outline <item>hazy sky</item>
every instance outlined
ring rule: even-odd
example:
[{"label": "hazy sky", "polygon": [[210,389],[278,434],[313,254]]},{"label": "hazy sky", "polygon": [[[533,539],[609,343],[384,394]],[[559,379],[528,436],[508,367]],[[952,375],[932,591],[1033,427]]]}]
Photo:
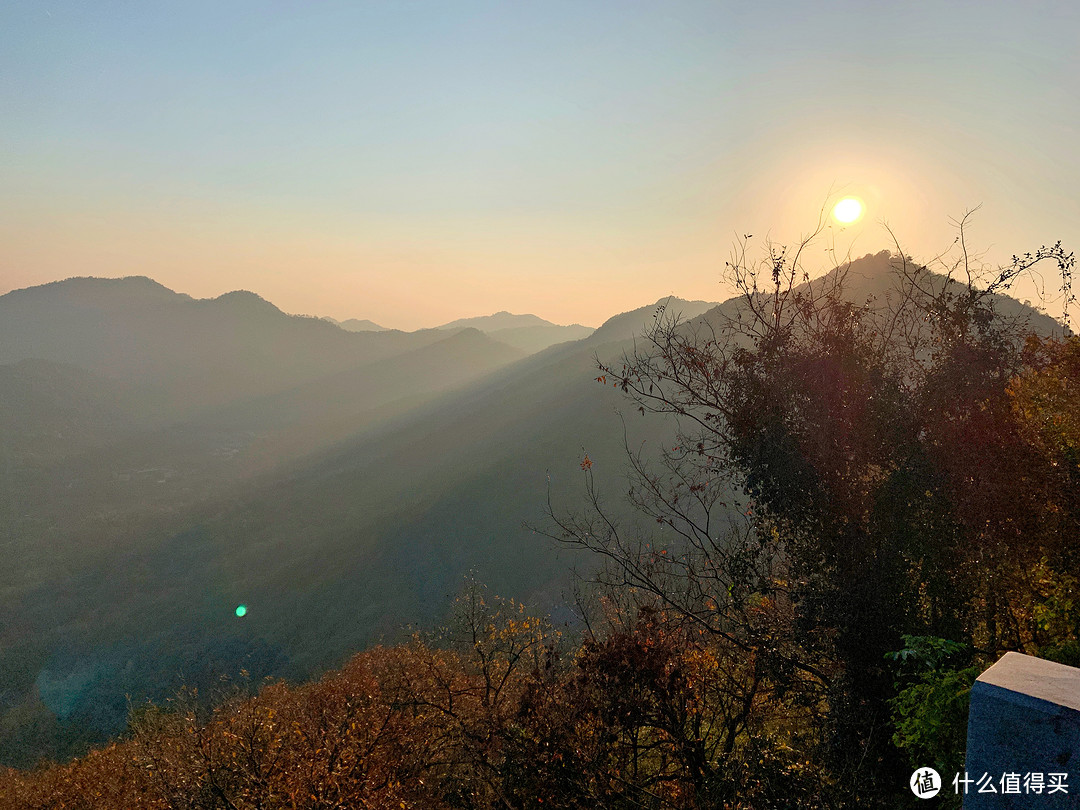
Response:
[{"label": "hazy sky", "polygon": [[830,188],[864,197],[870,208],[862,224],[839,234],[839,245],[860,254],[889,246],[879,221],[886,219],[910,254],[925,258],[947,247],[954,235],[948,220],[981,203],[969,239],[995,261],[1058,239],[1080,249],[1080,4],[1068,2],[570,2],[146,2],[8,2],[0,4],[0,292],[75,275],[148,275],[174,289],[201,297],[250,288],[289,312],[360,318],[409,329],[504,309],[590,325],[668,294],[717,300],[727,297],[719,275],[736,233],[790,241],[812,228]]}]

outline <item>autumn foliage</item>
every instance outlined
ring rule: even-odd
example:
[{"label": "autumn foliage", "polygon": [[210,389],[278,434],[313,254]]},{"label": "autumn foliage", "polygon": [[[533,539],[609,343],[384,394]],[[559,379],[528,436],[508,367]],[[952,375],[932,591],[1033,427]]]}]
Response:
[{"label": "autumn foliage", "polygon": [[[478,585],[460,599],[457,623],[437,639],[369,650],[317,682],[295,687],[276,682],[265,684],[254,697],[234,695],[204,714],[196,695],[183,693],[168,705],[135,710],[127,738],[72,763],[0,775],[0,808],[317,808],[674,807],[755,806],[744,802],[785,788],[813,793],[818,775],[775,746],[785,733],[783,702],[763,688],[745,689],[744,676],[755,664],[723,652],[706,637],[667,630],[663,616],[643,608],[629,626],[569,649],[560,634],[513,603],[487,599]],[[763,765],[752,772],[741,766],[749,757]]]}]

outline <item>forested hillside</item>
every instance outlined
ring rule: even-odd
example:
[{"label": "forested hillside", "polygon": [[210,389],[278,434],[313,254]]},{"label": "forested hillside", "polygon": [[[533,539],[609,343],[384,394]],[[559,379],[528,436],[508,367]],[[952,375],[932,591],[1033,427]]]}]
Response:
[{"label": "forested hillside", "polygon": [[[11,565],[0,577],[8,623],[0,633],[3,724],[0,728],[0,753],[5,763],[30,764],[42,755],[66,757],[124,728],[128,696],[168,696],[184,678],[201,682],[246,666],[252,673],[306,677],[383,637],[397,637],[410,622],[430,623],[443,615],[462,573],[475,566],[508,591],[554,606],[569,583],[567,563],[522,524],[542,515],[549,470],[564,493],[587,439],[607,448],[613,464],[621,452],[621,431],[612,413],[618,397],[596,397],[593,353],[598,347],[612,356],[653,317],[655,306],[627,316],[606,331],[611,346],[585,341],[520,361],[522,353],[471,328],[349,335],[326,322],[292,318],[250,296],[251,313],[216,308],[218,351],[202,354],[205,305],[140,279],[112,282],[76,280],[0,298],[25,324],[24,352],[45,357],[2,367],[0,394],[5,406],[3,524]],[[194,380],[218,373],[203,361],[211,355],[277,363],[274,342],[298,335],[290,360],[265,377],[221,375],[219,394],[195,407],[186,397]],[[64,339],[39,325],[49,312],[82,324]],[[148,379],[178,402],[162,412],[144,397]],[[171,324],[169,343],[148,341],[143,330]],[[114,343],[130,340],[131,367],[112,354]],[[243,623],[232,612],[241,601],[251,608]],[[684,304],[690,316],[712,305]],[[151,317],[142,311],[156,305],[168,309]],[[60,359],[82,359],[92,372]]]},{"label": "forested hillside", "polygon": [[[1068,279],[1074,259],[1055,245],[971,284],[886,254],[863,258],[803,285],[798,264],[774,263],[732,270],[742,297],[684,321],[662,306],[611,320],[582,347],[530,358],[465,392],[432,402],[377,441],[349,443],[169,541],[202,549],[176,572],[223,571],[217,594],[202,581],[199,594],[251,607],[243,626],[316,664],[317,641],[368,643],[364,629],[401,603],[434,605],[440,591],[460,594],[452,610],[413,614],[445,629],[362,651],[342,669],[301,687],[267,681],[253,698],[241,682],[206,693],[188,690],[155,706],[135,702],[126,739],[70,764],[0,775],[0,789],[11,807],[65,807],[89,798],[99,807],[459,807],[892,808],[916,802],[906,785],[913,766],[931,764],[944,774],[962,768],[968,690],[976,675],[1009,649],[1080,665],[1080,614],[1075,609],[1080,479],[1080,341],[1061,326],[1002,297],[1014,277],[1046,259]],[[542,544],[510,544],[482,532],[496,510],[526,491],[520,451],[565,422],[545,392],[568,370],[585,373],[593,394],[612,393],[658,428],[647,451],[632,441],[620,475],[619,445],[584,433],[569,481],[530,521],[536,536],[581,553],[594,577],[554,615],[500,596],[538,587],[557,567]],[[412,500],[413,534],[393,527],[352,567],[329,529],[286,522],[313,506],[329,525],[355,525],[381,506],[390,528],[398,515],[358,482],[404,493],[406,480],[429,501]],[[465,450],[484,460],[452,475],[436,472]],[[161,563],[150,550],[139,563],[164,593]],[[578,426],[596,426],[578,397],[566,403]],[[303,572],[322,574],[301,597],[287,592]],[[495,587],[460,580],[469,565]],[[588,371],[585,348],[595,349],[600,366]]]}]

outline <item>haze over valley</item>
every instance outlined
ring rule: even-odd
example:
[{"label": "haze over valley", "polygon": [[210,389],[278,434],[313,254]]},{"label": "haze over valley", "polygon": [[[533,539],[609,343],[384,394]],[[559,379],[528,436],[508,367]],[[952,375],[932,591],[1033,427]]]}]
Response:
[{"label": "haze over valley", "polygon": [[[59,757],[123,728],[129,695],[168,696],[184,673],[247,669],[256,674],[306,676],[377,640],[397,638],[410,623],[430,626],[439,619],[469,571],[517,597],[553,606],[565,594],[571,562],[522,525],[541,518],[549,482],[557,497],[578,495],[583,448],[615,470],[623,453],[617,394],[596,384],[594,354],[615,357],[656,314],[657,303],[612,318],[595,331],[502,312],[417,332],[348,330],[316,318],[289,316],[253,293],[236,292],[211,300],[192,299],[145,278],[103,279],[80,278],[0,296],[0,416],[3,420],[3,535],[8,558],[0,592],[11,620],[3,633],[6,753],[10,764],[26,764],[44,753]],[[658,303],[691,319],[713,304],[667,299]],[[232,613],[241,602],[249,607],[242,623]]]}]

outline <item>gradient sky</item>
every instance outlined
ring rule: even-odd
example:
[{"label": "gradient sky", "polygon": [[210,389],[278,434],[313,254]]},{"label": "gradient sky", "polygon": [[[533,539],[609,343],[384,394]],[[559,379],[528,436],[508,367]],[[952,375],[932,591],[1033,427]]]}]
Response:
[{"label": "gradient sky", "polygon": [[1080,249],[1080,3],[961,2],[474,2],[10,2],[0,5],[0,292],[76,275],[148,275],[174,289],[204,298],[239,288],[253,290],[289,312],[365,318],[406,330],[503,309],[588,325],[669,294],[720,301],[728,295],[719,278],[736,233],[792,241],[811,229],[830,190],[861,195],[870,205],[865,221],[838,234],[837,245],[858,254],[888,248],[887,221],[909,254],[928,259],[952,242],[950,219],[981,203],[968,240],[994,262],[1058,239]]}]

